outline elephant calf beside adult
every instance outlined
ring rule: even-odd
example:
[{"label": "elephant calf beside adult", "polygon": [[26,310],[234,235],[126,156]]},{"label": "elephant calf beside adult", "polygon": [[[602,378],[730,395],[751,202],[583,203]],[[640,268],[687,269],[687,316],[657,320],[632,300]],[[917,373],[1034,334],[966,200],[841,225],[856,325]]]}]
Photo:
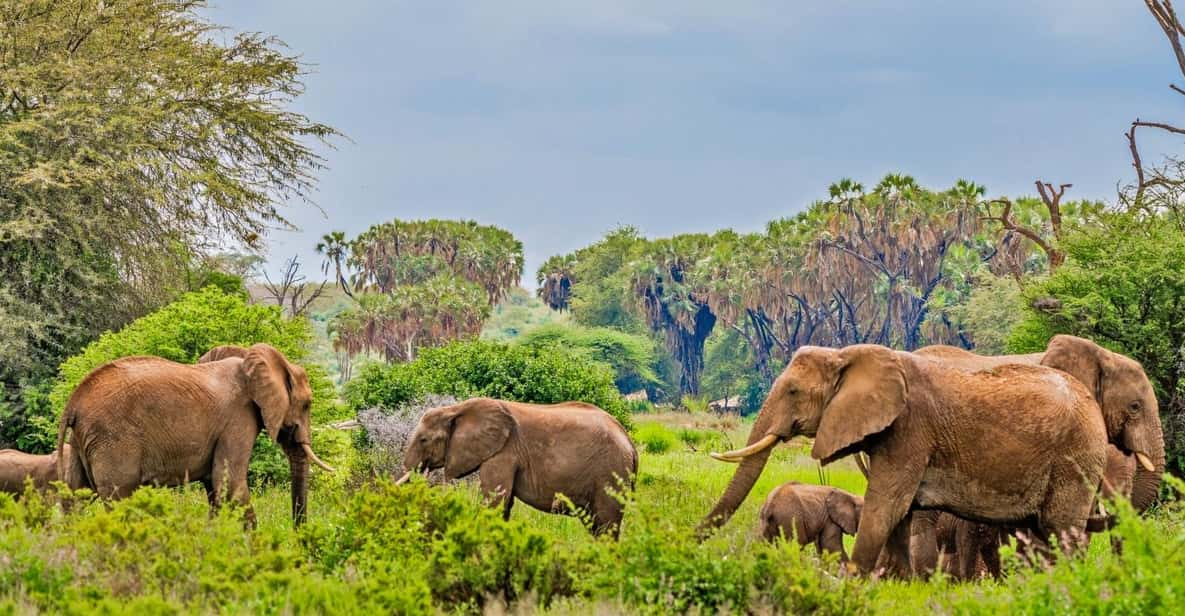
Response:
[{"label": "elephant calf beside adult", "polygon": [[407,473],[396,482],[404,483],[414,471],[442,469],[448,481],[478,472],[482,490],[493,505],[501,506],[508,520],[514,498],[544,512],[567,513],[561,494],[578,510],[591,516],[593,534],[611,533],[617,537],[624,508],[614,492],[632,488],[638,460],[636,449],[624,428],[611,415],[593,405],[579,402],[540,405],[481,398],[430,410],[422,416],[410,440],[403,462]]},{"label": "elephant calf beside adult", "polygon": [[1085,386],[1060,371],[1039,366],[1008,365],[989,372],[966,373],[918,355],[872,345],[855,345],[840,350],[815,347],[801,347],[770,390],[744,448],[715,457],[740,464],[725,492],[701,524],[701,529],[724,523],[745,499],[765,465],[774,445],[798,435],[815,436],[811,455],[825,464],[858,451],[870,454],[870,479],[852,560],[861,572],[870,572],[884,548],[900,574],[901,563],[909,563],[910,523],[913,508],[948,510],[968,518],[994,522],[1033,524],[1043,537],[1054,533],[1078,546],[1103,469],[1107,434],[1097,403]]},{"label": "elephant calf beside adult", "polygon": [[843,534],[856,535],[864,502],[863,498],[834,487],[788,482],[776,488],[770,492],[759,513],[761,533],[764,538],[771,541],[781,538],[796,540],[800,546],[814,545],[818,553],[829,552],[837,553],[842,561],[847,561],[847,556],[843,548]]},{"label": "elephant calf beside adult", "polygon": [[76,477],[71,488],[88,487],[103,497],[122,498],[144,485],[175,486],[191,481],[202,481],[213,509],[219,507],[225,494],[245,507],[248,522],[254,524],[247,483],[248,463],[257,436],[263,429],[283,448],[289,460],[292,476],[292,514],[298,526],[306,515],[309,462],[332,471],[311,449],[311,390],[306,372],[269,344],[257,344],[250,347],[218,347],[195,365],[181,364],[157,357],[137,356],[110,361],[89,373],[71,395],[61,421],[57,448],[62,451],[67,433],[72,431],[70,454],[59,461],[59,477]]}]

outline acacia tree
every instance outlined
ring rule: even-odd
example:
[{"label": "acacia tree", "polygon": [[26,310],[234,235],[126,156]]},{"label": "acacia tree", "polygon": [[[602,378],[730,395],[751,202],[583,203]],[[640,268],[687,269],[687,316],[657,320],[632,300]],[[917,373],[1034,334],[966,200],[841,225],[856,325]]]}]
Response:
[{"label": "acacia tree", "polygon": [[373,226],[348,243],[348,266],[353,269],[353,289],[357,294],[358,306],[337,316],[332,324],[335,349],[349,356],[366,351],[380,352],[387,361],[413,361],[419,349],[478,334],[492,307],[520,282],[523,257],[521,243],[505,230],[468,221],[394,221]]},{"label": "acacia tree", "polygon": [[267,227],[288,225],[278,206],[291,198],[306,198],[323,163],[311,146],[336,134],[332,128],[286,109],[302,91],[303,67],[277,40],[262,34],[229,35],[203,17],[205,3],[196,0],[95,2],[91,0],[7,0],[0,3],[0,227],[0,329],[10,334],[0,350],[0,380],[10,395],[23,382],[40,377],[103,330],[113,329],[173,298],[178,293],[176,255],[202,254],[211,237],[232,237],[254,247]]}]

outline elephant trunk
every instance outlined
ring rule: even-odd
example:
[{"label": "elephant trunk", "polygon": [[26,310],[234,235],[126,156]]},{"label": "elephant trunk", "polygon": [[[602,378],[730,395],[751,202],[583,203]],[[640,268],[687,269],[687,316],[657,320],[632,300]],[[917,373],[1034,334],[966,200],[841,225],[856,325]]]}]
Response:
[{"label": "elephant trunk", "polygon": [[310,461],[305,449],[300,444],[292,443],[283,445],[290,464],[292,513],[294,524],[299,527],[306,519]]},{"label": "elephant trunk", "polygon": [[1146,452],[1153,464],[1153,470],[1149,471],[1140,464],[1136,464],[1136,470],[1133,478],[1131,500],[1133,507],[1139,512],[1147,511],[1158,499],[1160,485],[1166,464],[1162,428],[1158,419],[1153,422],[1152,433],[1152,451]]},{"label": "elephant trunk", "polygon": [[[747,497],[763,470],[773,450],[772,445],[745,457],[740,461],[732,479],[722,495],[711,511],[698,525],[698,533],[702,536],[712,529],[720,527],[727,522]],[[767,434],[771,423],[769,414],[763,409],[750,433],[747,445],[753,445],[764,438]]]}]

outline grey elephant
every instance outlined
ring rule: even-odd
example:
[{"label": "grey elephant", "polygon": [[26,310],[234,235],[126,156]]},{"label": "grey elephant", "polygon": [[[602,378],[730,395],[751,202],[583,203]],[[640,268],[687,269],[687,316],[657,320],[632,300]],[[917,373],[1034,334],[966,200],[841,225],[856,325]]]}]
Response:
[{"label": "grey elephant", "polygon": [[[0,450],[0,492],[6,492],[12,494],[20,494],[24,492],[26,479],[31,479],[35,488],[42,490],[58,479],[57,467],[58,451],[47,454],[31,454],[12,449]],[[65,445],[66,456],[70,454],[70,445]]]},{"label": "grey elephant", "polygon": [[875,345],[855,345],[841,349],[801,347],[775,382],[760,411],[744,448],[713,456],[740,465],[722,496],[700,524],[701,533],[726,521],[742,503],[765,466],[774,445],[800,435],[815,437],[811,455],[825,464],[860,451],[869,454],[869,485],[850,564],[862,572],[872,572],[883,549],[888,555],[893,575],[908,575],[912,515],[915,509],[947,510],[967,518],[996,523],[1032,524],[1040,537],[1059,536],[1068,550],[1080,549],[1095,490],[1102,480],[1107,434],[1097,402],[1086,386],[1061,371],[1041,366],[1011,365],[969,374],[922,356]]},{"label": "grey elephant", "polygon": [[593,534],[611,533],[615,538],[619,532],[624,508],[614,493],[632,488],[639,456],[627,432],[617,420],[596,406],[579,402],[539,405],[477,397],[457,404],[428,410],[421,418],[409,442],[404,459],[405,474],[396,483],[404,483],[413,472],[443,468],[445,478],[451,480],[478,472],[482,490],[491,504],[502,508],[504,517],[508,519],[515,498],[544,512],[569,513],[559,495],[591,518]]},{"label": "grey elephant", "polygon": [[801,546],[814,545],[818,553],[829,552],[838,553],[842,562],[848,560],[842,544],[844,534],[855,535],[858,530],[859,520],[864,503],[864,498],[833,487],[789,482],[779,486],[770,492],[760,510],[760,531],[764,539],[772,541],[781,538],[789,539],[793,537]]},{"label": "grey elephant", "polygon": [[123,498],[142,485],[176,486],[192,481],[203,482],[212,510],[219,507],[225,495],[244,506],[249,525],[254,523],[247,483],[248,464],[257,435],[263,430],[282,447],[289,460],[292,479],[292,514],[297,525],[305,519],[310,462],[332,471],[311,449],[311,390],[306,372],[269,344],[257,344],[248,348],[231,348],[224,359],[191,365],[145,356],[127,357],[107,363],[90,372],[73,392],[65,408],[59,429],[58,450],[63,450],[67,434],[72,432],[70,455],[59,460],[59,477],[75,477],[70,488],[88,487],[104,498]]}]

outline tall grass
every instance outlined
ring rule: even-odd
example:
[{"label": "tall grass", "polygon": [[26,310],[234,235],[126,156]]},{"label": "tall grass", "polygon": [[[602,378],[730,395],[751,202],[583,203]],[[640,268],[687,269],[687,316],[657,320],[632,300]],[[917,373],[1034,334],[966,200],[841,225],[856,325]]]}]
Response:
[{"label": "tall grass", "polygon": [[[905,614],[928,613],[1150,613],[1174,611],[1185,598],[1185,511],[1172,504],[1145,520],[1118,504],[1123,554],[1112,554],[1107,535],[1096,536],[1088,553],[1035,570],[1010,557],[1010,574],[1001,582],[954,584],[940,578],[905,582],[842,576],[837,562],[791,544],[768,545],[756,535],[756,512],[766,493],[784,481],[818,482],[818,470],[802,442],[779,446],[750,497],[728,524],[701,544],[692,529],[723,489],[734,468],[677,444],[661,454],[642,451],[636,491],[628,499],[620,542],[593,538],[576,518],[546,514],[517,503],[509,523],[483,505],[475,485],[430,486],[418,479],[398,488],[385,479],[320,483],[312,493],[308,525],[293,531],[284,487],[262,489],[253,496],[259,527],[247,532],[234,509],[209,518],[202,489],[147,489],[111,506],[82,499],[67,513],[52,499],[29,492],[19,502],[0,494],[0,611],[30,612],[421,613],[434,610],[475,612],[508,605],[517,610],[565,613],[770,613],[789,612]],[[831,485],[862,494],[865,478],[845,460],[827,468]]]}]

